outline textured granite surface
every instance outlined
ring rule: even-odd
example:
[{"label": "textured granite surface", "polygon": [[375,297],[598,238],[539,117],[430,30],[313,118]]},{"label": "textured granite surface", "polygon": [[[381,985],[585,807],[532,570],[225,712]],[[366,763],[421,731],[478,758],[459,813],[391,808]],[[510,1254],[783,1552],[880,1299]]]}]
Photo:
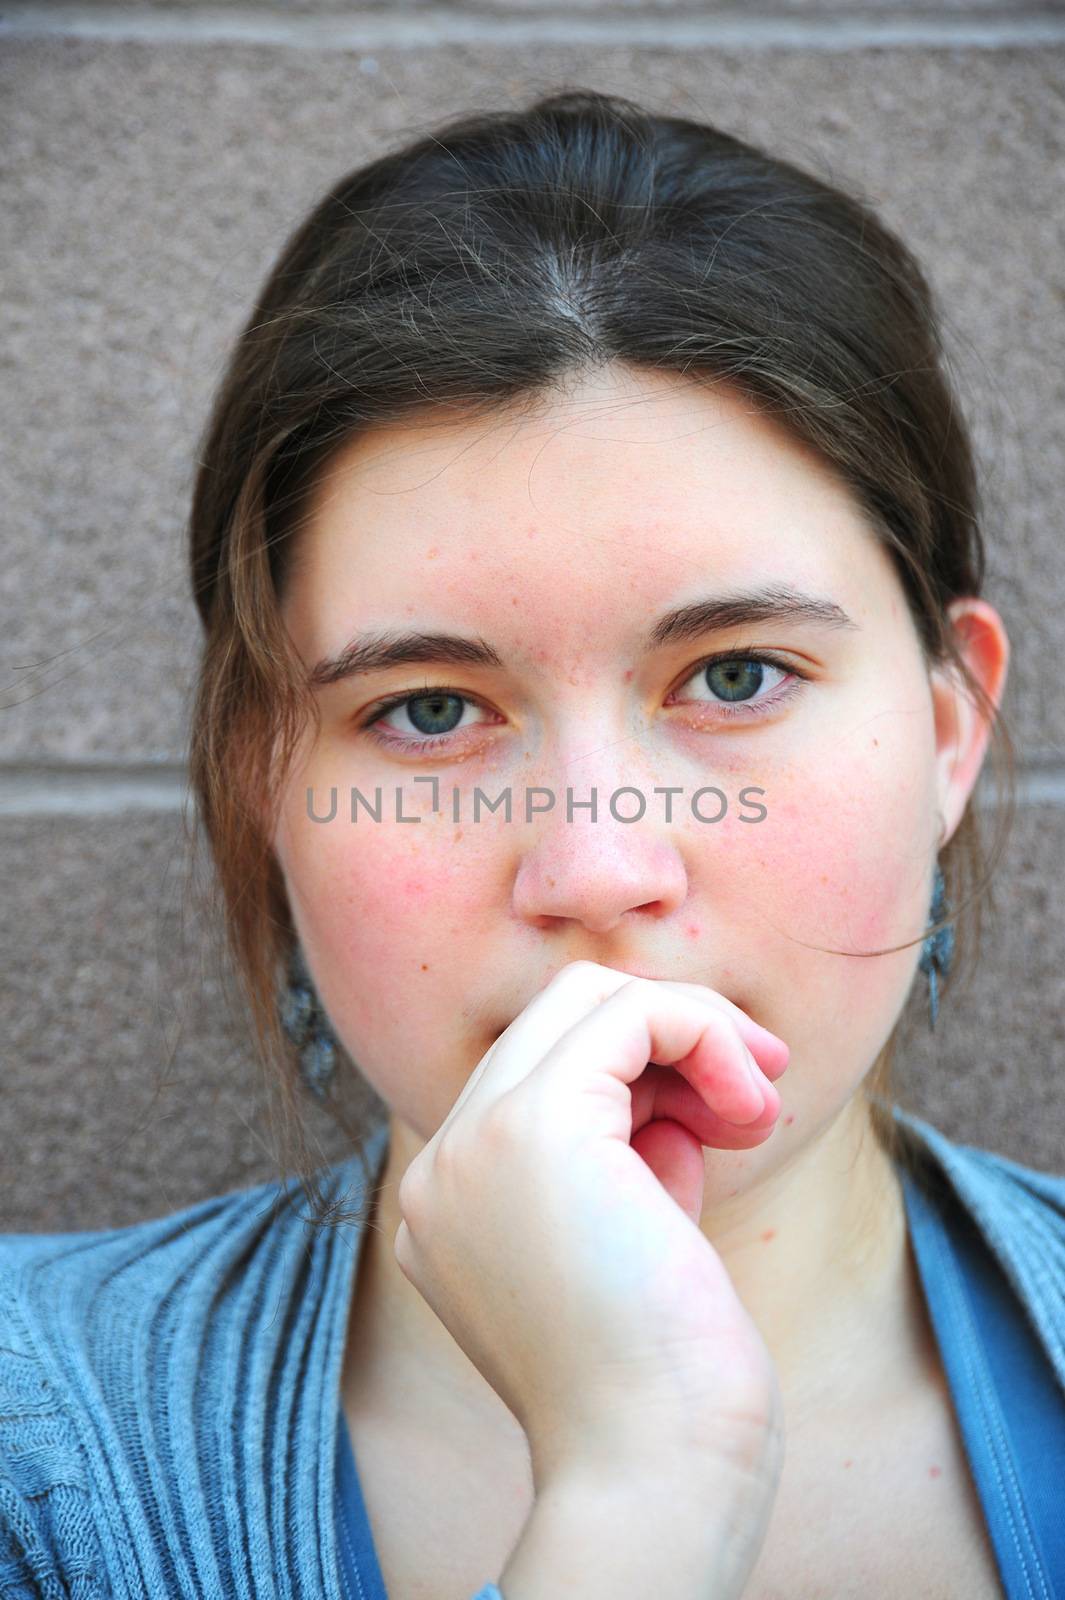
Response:
[{"label": "textured granite surface", "polygon": [[636,94],[655,105],[709,117],[857,188],[912,242],[939,293],[986,479],[991,601],[1001,608],[1015,644],[1007,704],[1026,750],[1065,752],[1065,704],[1049,671],[1065,597],[1059,526],[1065,440],[1060,424],[1065,390],[1065,263],[1058,178],[1065,162],[1065,51],[867,50],[844,56],[814,52],[537,51],[536,61],[487,46],[360,55],[257,47],[13,39],[0,56],[0,128],[6,159],[0,243],[5,266],[5,369],[0,415],[4,449],[3,661],[15,668],[16,702],[3,712],[2,756],[181,758],[198,632],[184,573],[183,530],[196,436],[225,350],[284,236],[331,180],[402,135],[469,104],[513,105],[565,78]]}]

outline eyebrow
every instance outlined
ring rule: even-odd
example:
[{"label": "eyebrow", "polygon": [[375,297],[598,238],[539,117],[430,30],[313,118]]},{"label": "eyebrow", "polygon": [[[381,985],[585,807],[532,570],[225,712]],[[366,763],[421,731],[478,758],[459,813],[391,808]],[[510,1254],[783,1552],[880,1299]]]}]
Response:
[{"label": "eyebrow", "polygon": [[[706,596],[662,615],[644,636],[644,649],[649,651],[715,631],[766,622],[782,622],[819,627],[858,630],[859,626],[839,604],[824,596],[806,594],[783,584],[750,591]],[[320,687],[393,667],[429,663],[504,668],[504,660],[486,640],[441,632],[406,631],[362,634],[351,640],[338,655],[322,659],[311,669],[309,683]]]}]

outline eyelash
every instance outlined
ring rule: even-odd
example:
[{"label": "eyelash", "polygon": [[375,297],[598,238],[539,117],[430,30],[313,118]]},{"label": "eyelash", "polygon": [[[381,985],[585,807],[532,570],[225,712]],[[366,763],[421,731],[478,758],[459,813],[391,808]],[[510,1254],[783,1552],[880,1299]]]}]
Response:
[{"label": "eyelash", "polygon": [[[444,735],[416,738],[378,734],[374,726],[391,711],[414,699],[439,695],[453,695],[470,704],[480,704],[475,698],[453,686],[444,684],[426,684],[423,688],[398,694],[378,703],[360,723],[360,728],[384,748],[400,752],[422,752],[444,746],[455,737],[456,730]],[[809,675],[773,653],[752,651],[730,651],[716,653],[695,664],[684,681],[686,683],[699,672],[722,662],[752,662],[775,667],[802,683],[808,681]],[[726,721],[749,720],[777,708],[798,691],[798,682],[784,688],[780,686],[771,697],[758,702],[716,703],[716,710]]]}]

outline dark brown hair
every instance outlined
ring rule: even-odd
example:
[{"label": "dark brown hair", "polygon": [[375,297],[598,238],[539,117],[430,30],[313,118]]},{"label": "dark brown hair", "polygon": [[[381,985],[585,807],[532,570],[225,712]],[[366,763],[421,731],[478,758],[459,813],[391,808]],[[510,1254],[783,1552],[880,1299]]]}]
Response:
[{"label": "dark brown hair", "polygon": [[[474,416],[541,398],[579,371],[612,361],[730,385],[821,454],[893,557],[928,665],[953,661],[991,725],[997,779],[1006,773],[1008,793],[993,851],[985,851],[971,806],[941,855],[958,954],[976,961],[981,903],[1013,817],[1014,757],[1007,730],[956,650],[945,609],[954,598],[980,595],[986,570],[971,441],[948,379],[932,291],[912,254],[861,199],[712,125],[653,113],[627,99],[575,87],[550,94],[523,110],[468,113],[343,176],[288,239],[232,352],[200,444],[189,531],[192,588],[206,634],[191,724],[190,782],[217,876],[218,909],[283,1133],[279,1162],[297,1173],[318,1220],[327,1220],[305,1140],[295,1055],[278,1023],[275,994],[295,934],[260,803],[275,807],[297,739],[316,707],[278,611],[288,560],[314,481],[335,451],[361,430],[444,405]],[[894,1160],[904,1157],[888,1091],[897,1026],[864,1084],[875,1135]],[[381,1102],[371,1090],[353,1116],[335,1110],[356,1153]]]}]

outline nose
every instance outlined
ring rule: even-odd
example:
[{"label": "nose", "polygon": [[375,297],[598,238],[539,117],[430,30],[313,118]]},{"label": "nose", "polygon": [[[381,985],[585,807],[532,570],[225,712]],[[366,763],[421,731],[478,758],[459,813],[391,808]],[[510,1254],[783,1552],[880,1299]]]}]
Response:
[{"label": "nose", "polygon": [[597,815],[597,821],[553,819],[520,861],[514,880],[513,905],[515,916],[542,930],[565,921],[576,922],[593,934],[609,934],[630,912],[658,921],[682,905],[688,892],[687,874],[679,852],[646,816],[630,824]]}]

